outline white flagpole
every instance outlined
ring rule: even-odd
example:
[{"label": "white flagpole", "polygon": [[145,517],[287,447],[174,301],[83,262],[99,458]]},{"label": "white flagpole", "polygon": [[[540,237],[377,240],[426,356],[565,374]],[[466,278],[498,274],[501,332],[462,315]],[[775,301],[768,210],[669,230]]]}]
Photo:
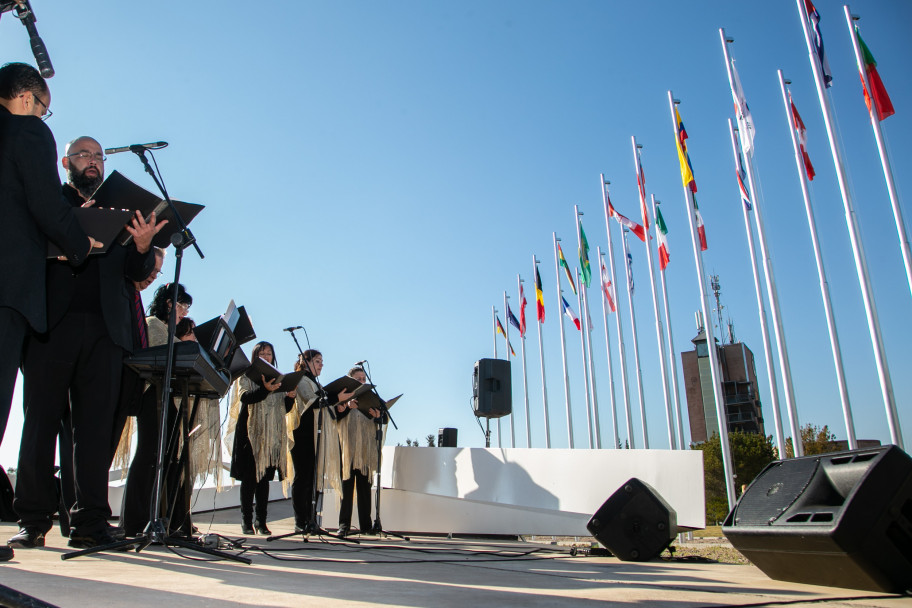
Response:
[{"label": "white flagpole", "polygon": [[593,358],[592,331],[593,331],[588,299],[588,289],[581,290],[583,307],[584,307],[587,321],[587,331],[585,338],[587,343],[588,361],[590,379],[592,395],[592,415],[594,423],[595,449],[601,449],[601,439],[600,418],[597,394],[597,389],[596,376]]},{"label": "white flagpole", "polygon": [[628,230],[625,227],[622,231],[622,240],[625,257],[625,265],[627,284],[628,301],[630,310],[631,332],[633,343],[639,405],[642,427],[644,448],[649,450],[647,424],[641,366],[640,362],[638,344],[635,311],[632,299],[633,295],[630,289],[631,279],[631,270],[630,263],[628,262],[630,254],[627,239],[627,234]]},{"label": "white flagpole", "polygon": [[[676,429],[678,440],[678,448],[682,450],[686,449],[686,445],[684,436],[682,416],[683,415],[679,393],[679,389],[677,373],[677,367],[670,313],[668,293],[664,269],[659,271],[661,285],[665,320],[667,329],[670,359],[669,360],[669,374],[671,378],[671,384],[677,421]],[[657,216],[656,210],[659,203],[653,195],[652,200],[653,219]]]},{"label": "white flagpole", "polygon": [[[583,314],[582,285],[577,292],[577,301],[580,318],[580,335],[585,396],[586,402],[588,446],[591,450],[594,444],[592,419],[591,410],[590,385],[587,346],[585,336],[587,329],[587,324]],[[578,268],[576,272],[577,278],[578,285],[581,280],[581,274]]]},{"label": "white flagpole", "polygon": [[867,72],[858,40],[855,34],[855,28],[853,21],[859,18],[852,16],[848,5],[844,5],[844,9],[860,74],[871,99],[871,107],[869,114],[884,174],[896,225],[908,283],[912,290],[912,254],[895,184],[891,165],[887,151],[880,122],[876,114],[876,109],[870,79]]},{"label": "white flagpole", "polygon": [[[778,292],[775,280],[771,257],[767,242],[761,204],[755,188],[752,149],[747,151],[742,140],[746,173],[754,214],[754,222],[756,229],[770,310],[776,342],[778,358],[783,385],[783,389],[793,440],[794,454],[799,457],[803,456],[803,450],[793,384],[785,336],[779,303]],[[733,98],[735,98],[731,60],[727,45],[734,40],[725,36],[724,30],[720,28],[720,36],[726,64],[726,68],[732,90]]]},{"label": "white flagpole", "polygon": [[[521,331],[521,345],[522,361],[523,383],[524,407],[527,448],[531,448],[530,410],[527,381],[526,355],[525,346],[525,335]],[[522,306],[521,288],[523,281],[518,273],[517,274],[518,296],[518,300],[520,307],[520,314],[523,315]]]},{"label": "white flagpole", "polygon": [[[616,298],[615,305],[617,309],[616,322],[621,368],[622,388],[624,396],[627,439],[630,450],[635,448],[635,439],[633,431],[633,422],[626,359],[626,353],[620,316],[620,307],[619,298]],[[611,235],[611,220],[609,210],[608,187],[610,182],[604,179],[604,174],[600,174],[608,247],[608,254],[611,278],[617,294],[616,268]]]},{"label": "white flagpole", "polygon": [[[728,434],[727,413],[721,388],[722,378],[718,358],[718,354],[713,333],[706,284],[704,266],[696,229],[693,197],[690,189],[684,185],[685,201],[687,210],[701,299],[701,306],[704,322],[704,330],[707,341],[707,348],[710,364],[711,377],[719,427],[720,443],[729,509],[733,507],[736,500],[730,444]],[[668,96],[676,144],[680,140],[676,118],[675,101],[669,89]]]},{"label": "white flagpole", "polygon": [[812,242],[822,298],[826,317],[828,331],[846,428],[849,449],[854,450],[858,448],[841,351],[826,274],[819,242],[814,212],[811,202],[805,165],[796,134],[796,126],[791,107],[791,99],[786,86],[790,82],[785,80],[781,70],[778,70],[778,76],[795,156],[797,170]]},{"label": "white flagpole", "polygon": [[[504,290],[504,309],[505,313],[504,328],[504,334],[506,355],[506,359],[509,364],[511,357],[511,347],[509,339],[509,320],[507,316],[509,310],[508,306],[508,302],[509,297]],[[510,420],[511,442],[511,448],[515,448],[515,417],[512,408],[512,393],[511,396],[511,407]],[[511,366],[510,371],[512,377],[512,368]],[[511,383],[511,391],[512,389],[512,381]]]},{"label": "white flagpole", "polygon": [[[782,424],[778,390],[770,336],[767,323],[767,318],[762,290],[754,240],[748,209],[741,200],[741,207],[745,229],[746,239],[750,256],[759,317],[764,354],[764,358],[768,373],[771,407],[773,414],[774,426],[777,448],[781,459],[786,459],[785,440]],[[740,147],[736,139],[736,133],[730,118],[728,122],[730,130],[735,166],[737,171]]]},{"label": "white flagpole", "polygon": [[561,346],[563,367],[566,411],[569,448],[574,448],[569,382],[563,317],[562,292],[560,285],[560,272],[557,247],[559,239],[553,231],[554,256],[556,271],[556,277],[557,305],[559,313],[559,319],[561,339]]},{"label": "white flagpole", "polygon": [[[498,358],[497,340],[497,312],[496,307],[492,307],[492,313],[493,317],[492,322],[493,329],[494,347],[494,359]],[[500,416],[497,419],[497,427],[498,447],[502,447],[501,442],[501,431]]]},{"label": "white flagpole", "polygon": [[903,441],[897,413],[892,381],[889,371],[875,302],[860,233],[848,184],[848,179],[836,135],[829,97],[826,92],[821,68],[818,62],[811,37],[807,14],[803,0],[796,0],[799,14],[809,54],[809,59],[817,88],[819,101],[823,115],[843,203],[857,273],[861,290],[883,398],[892,442],[902,449]]},{"label": "white flagpole", "polygon": [[[665,353],[664,332],[658,307],[658,300],[656,288],[650,232],[646,227],[650,225],[648,216],[642,218],[646,238],[645,242],[651,289],[659,354],[660,370],[662,377],[662,388],[666,412],[669,449],[676,450],[676,440],[674,430],[674,418],[670,400]],[[641,146],[637,144],[635,136],[631,136],[635,166],[636,170],[641,164],[639,150]],[[641,213],[649,213],[644,205]],[[652,199],[654,207],[654,194]],[[645,191],[645,183],[643,186]]]},{"label": "white flagpole", "polygon": [[[537,297],[538,285],[536,284],[536,322],[538,337],[541,373],[543,404],[544,421],[545,441],[545,447],[550,449],[551,445],[549,412],[545,368],[541,327],[542,323],[538,320],[537,307]],[[538,276],[537,267],[540,262],[533,253],[533,276]]]},{"label": "white flagpole", "polygon": [[597,247],[597,252],[599,264],[599,276],[602,293],[601,298],[604,321],[605,333],[605,340],[608,363],[608,368],[609,392],[611,404],[612,425],[614,436],[614,441],[613,448],[618,449],[620,445],[615,392],[615,384],[613,372],[609,331],[609,312],[606,302],[605,292],[606,288],[601,271],[602,259],[603,253],[600,247]]}]

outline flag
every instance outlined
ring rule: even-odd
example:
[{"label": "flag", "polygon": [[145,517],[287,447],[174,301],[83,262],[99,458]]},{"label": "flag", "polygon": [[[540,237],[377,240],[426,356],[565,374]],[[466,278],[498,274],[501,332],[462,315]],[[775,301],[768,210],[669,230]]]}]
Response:
[{"label": "flag", "polygon": [[670,260],[667,239],[667,228],[660,210],[657,205],[655,222],[656,226],[656,232],[658,243],[658,253],[660,265],[660,270],[664,271]]},{"label": "flag", "polygon": [[[504,328],[499,319],[499,318],[495,317],[496,323],[496,328],[497,332],[505,336],[506,339],[506,332]],[[515,352],[512,347],[512,346],[507,339],[507,344],[512,356],[516,356]]]},{"label": "flag", "polygon": [[641,215],[643,219],[643,225],[645,230],[649,231],[649,224],[646,200],[645,181],[645,175],[642,166],[640,154],[637,148],[635,154],[636,157],[637,181],[639,197],[641,205]]},{"label": "flag", "polygon": [[753,147],[753,141],[755,133],[755,129],[751,114],[743,92],[742,86],[736,68],[733,58],[731,62],[732,74],[732,92],[734,103],[735,112],[741,136],[742,151],[746,154],[751,154]]},{"label": "flag", "polygon": [[736,160],[737,165],[736,168],[737,179],[739,187],[741,199],[747,210],[750,211],[752,208],[750,197],[746,184],[746,174],[743,165],[741,154],[740,151],[737,155]]},{"label": "flag", "polygon": [[519,292],[520,290],[520,332],[521,336],[524,336],[526,331],[526,325],[525,308],[527,304],[522,283],[520,283]]},{"label": "flag", "polygon": [[697,188],[694,177],[691,164],[687,150],[686,140],[688,137],[677,107],[675,108],[677,139],[676,143],[683,185],[688,188],[693,192],[697,192]]},{"label": "flag", "polygon": [[544,323],[545,319],[545,311],[542,287],[540,276],[537,265],[535,271],[536,302],[537,314],[537,319],[540,323]]},{"label": "flag", "polygon": [[567,262],[562,251],[561,245],[558,242],[558,250],[559,266],[563,268],[572,290],[575,296],[577,293],[577,289]]},{"label": "flag", "polygon": [[627,251],[626,255],[628,274],[628,289],[631,295],[633,295],[635,286],[634,283],[634,278],[632,268],[632,255]]},{"label": "flag", "polygon": [[601,262],[601,278],[604,297],[606,298],[609,308],[611,312],[616,312],[616,296],[612,282],[604,262]]},{"label": "flag", "polygon": [[615,218],[621,226],[628,228],[632,232],[642,241],[646,241],[645,229],[640,225],[617,212],[614,208],[609,198],[607,198],[609,210],[609,216]]},{"label": "flag", "polygon": [[823,76],[824,83],[826,88],[831,87],[833,78],[828,62],[824,52],[824,47],[820,25],[820,15],[811,0],[805,0],[805,5],[814,39],[813,42],[818,60]]},{"label": "flag", "polygon": [[705,229],[701,213],[700,213],[695,195],[693,198],[695,217],[698,235],[700,242],[701,251],[706,251],[708,247],[706,238]]},{"label": "flag", "polygon": [[[861,49],[864,63],[864,68],[867,73],[873,95],[874,106],[876,108],[878,120],[881,121],[895,113],[891,100],[882,82],[876,67],[877,63],[869,49],[861,37],[858,29],[856,25],[855,33]],[[860,74],[864,91],[864,96],[869,112],[871,112],[871,96],[867,88],[864,84],[864,77]]]},{"label": "flag", "polygon": [[580,242],[578,251],[580,262],[581,282],[588,288],[591,283],[591,270],[589,258],[588,256],[589,248],[588,242],[580,220],[579,219]]},{"label": "flag", "polygon": [[581,331],[581,324],[579,320],[575,315],[566,300],[563,296],[561,297],[563,308],[563,313],[567,315],[571,319],[575,325],[577,329]]},{"label": "flag", "polygon": [[507,305],[507,318],[509,323],[522,333],[522,328],[519,321],[512,312],[508,303]]},{"label": "flag", "polygon": [[789,99],[798,138],[799,146],[803,159],[808,179],[810,181],[814,180],[815,172],[807,151],[807,136],[805,126],[789,93]]}]

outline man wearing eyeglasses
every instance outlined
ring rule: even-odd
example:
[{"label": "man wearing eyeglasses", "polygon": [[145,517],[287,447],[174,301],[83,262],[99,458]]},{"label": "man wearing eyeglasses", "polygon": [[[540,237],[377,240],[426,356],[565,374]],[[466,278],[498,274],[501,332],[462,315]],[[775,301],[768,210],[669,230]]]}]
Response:
[{"label": "man wearing eyeglasses", "polygon": [[[30,336],[24,356],[24,418],[14,505],[19,517],[20,532],[9,539],[7,545],[22,548],[41,547],[58,509],[57,491],[53,475],[54,447],[62,422],[65,426],[60,435],[61,453],[72,452],[75,504],[69,504],[70,546],[84,548],[111,543],[118,532],[106,522],[111,513],[107,497],[112,438],[124,356],[133,351],[133,285],[129,281],[142,282],[153,272],[155,257],[150,245],[153,238],[166,222],[156,223],[154,215],[147,224],[139,212],[127,228],[134,241],[125,247],[115,242],[106,253],[92,257],[76,270],[56,260],[47,262],[48,332]],[[101,146],[94,138],[82,136],[68,143],[62,163],[68,178],[61,191],[72,207],[84,206],[104,177],[104,157]]]}]

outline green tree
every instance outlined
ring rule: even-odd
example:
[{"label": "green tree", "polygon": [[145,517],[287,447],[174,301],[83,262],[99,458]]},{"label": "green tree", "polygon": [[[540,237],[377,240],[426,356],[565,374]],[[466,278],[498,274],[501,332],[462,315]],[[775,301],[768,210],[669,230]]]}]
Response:
[{"label": "green tree", "polygon": [[[836,442],[836,436],[828,429],[828,425],[825,425],[821,428],[808,423],[800,428],[800,433],[805,456],[829,453],[839,451],[840,448]],[[791,437],[786,438],[786,457],[790,458],[794,457],[794,450]]]},{"label": "green tree", "polygon": [[426,436],[427,446],[430,447],[436,447],[436,442],[435,444],[436,437],[432,434],[430,434]]},{"label": "green tree", "polygon": [[[731,447],[737,497],[742,493],[742,486],[746,487],[769,463],[777,459],[771,436],[764,436],[757,434],[738,431],[729,433],[729,443]],[[707,523],[717,523],[723,521],[729,511],[719,435],[715,432],[712,437],[704,443],[691,445],[691,448],[703,451],[704,457],[704,485]]]}]

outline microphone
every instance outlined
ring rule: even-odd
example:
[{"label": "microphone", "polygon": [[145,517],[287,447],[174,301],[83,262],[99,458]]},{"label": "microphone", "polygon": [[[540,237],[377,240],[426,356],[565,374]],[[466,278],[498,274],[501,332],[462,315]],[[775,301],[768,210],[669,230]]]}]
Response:
[{"label": "microphone", "polygon": [[290,332],[292,332],[296,330],[303,329],[303,326],[296,326],[292,327],[284,328],[283,331]]},{"label": "microphone", "polygon": [[127,146],[105,149],[105,154],[108,155],[129,151],[138,152],[145,150],[157,150],[168,146],[169,144],[163,141],[156,142],[141,144],[136,144]]},{"label": "microphone", "polygon": [[364,360],[362,360],[355,363],[356,366],[361,366],[369,360],[366,359]]},{"label": "microphone", "polygon": [[47,50],[35,27],[35,17],[28,0],[17,0],[16,15],[21,21],[27,30],[29,35],[31,48],[40,72],[41,76],[45,78],[50,78],[54,76],[55,72],[50,60]]}]

